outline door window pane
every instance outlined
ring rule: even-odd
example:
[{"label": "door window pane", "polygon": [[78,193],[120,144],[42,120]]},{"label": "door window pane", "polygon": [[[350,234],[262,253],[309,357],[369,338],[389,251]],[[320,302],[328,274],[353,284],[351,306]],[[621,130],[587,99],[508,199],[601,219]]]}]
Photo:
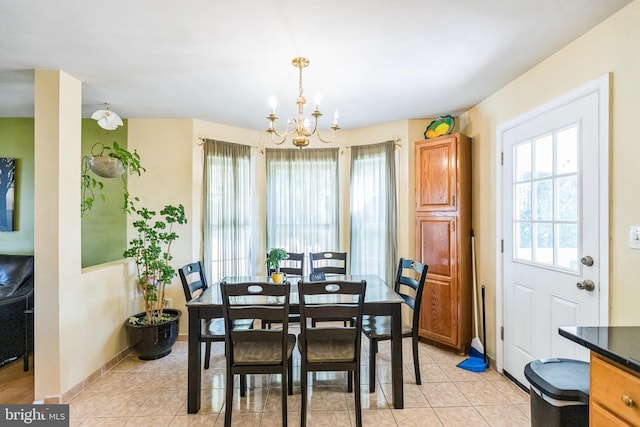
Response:
[{"label": "door window pane", "polygon": [[553,227],[551,223],[534,223],[534,238],[535,242],[534,257],[534,261],[541,263],[554,265],[554,250]]},{"label": "door window pane", "polygon": [[566,177],[558,178],[557,181],[557,188],[556,192],[557,196],[557,205],[558,209],[556,217],[560,221],[568,221],[577,222],[578,214],[577,189],[577,175],[574,174]]},{"label": "door window pane", "polygon": [[578,256],[580,252],[578,235],[580,230],[579,217],[580,201],[577,196],[580,185],[578,170],[579,155],[578,150],[579,129],[577,123],[530,141],[524,141],[513,146],[513,220],[514,228],[513,255],[514,259],[578,271]]},{"label": "door window pane", "polygon": [[576,271],[578,267],[578,230],[576,224],[556,224],[557,231],[556,234],[558,237],[558,254],[557,265],[563,267],[568,268]]},{"label": "door window pane", "polygon": [[520,184],[517,184],[515,188],[514,202],[514,206],[515,210],[514,216],[516,220],[531,220],[531,184],[528,182]]},{"label": "door window pane", "polygon": [[553,183],[551,179],[547,179],[534,182],[535,206],[535,211],[536,213],[534,219],[540,221],[551,221],[553,218]]},{"label": "door window pane", "polygon": [[528,222],[519,222],[521,223],[516,223],[514,237],[515,235],[515,258],[528,261],[532,261],[532,249],[531,228],[531,224]]},{"label": "door window pane", "polygon": [[575,173],[577,172],[578,158],[577,144],[578,140],[578,129],[577,125],[574,125],[569,128],[557,133],[557,174]]},{"label": "door window pane", "polygon": [[553,175],[553,135],[547,135],[547,136],[537,139],[534,144],[535,160],[534,165],[534,178],[541,178],[548,177]]},{"label": "door window pane", "polygon": [[531,159],[531,145],[530,141],[525,143],[522,143],[515,146],[514,159],[514,182],[529,181],[531,178],[531,168],[532,164]]}]

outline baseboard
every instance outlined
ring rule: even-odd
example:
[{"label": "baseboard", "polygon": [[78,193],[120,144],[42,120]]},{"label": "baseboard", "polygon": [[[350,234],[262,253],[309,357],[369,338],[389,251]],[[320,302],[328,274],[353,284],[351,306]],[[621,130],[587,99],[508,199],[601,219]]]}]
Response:
[{"label": "baseboard", "polygon": [[128,356],[131,352],[131,348],[129,346],[105,364],[69,390],[62,394],[62,396],[47,396],[43,399],[37,400],[33,403],[55,404],[67,403],[79,393],[102,376],[118,363]]},{"label": "baseboard", "polygon": [[[132,352],[131,347],[128,347],[100,368],[91,374],[82,381],[63,394],[61,399],[60,396],[48,396],[41,400],[37,400],[36,402],[48,404],[68,403],[72,398],[82,391],[89,385],[105,374],[109,370],[118,363],[125,358]],[[177,341],[188,341],[188,334],[184,334],[182,335],[178,335]]]}]

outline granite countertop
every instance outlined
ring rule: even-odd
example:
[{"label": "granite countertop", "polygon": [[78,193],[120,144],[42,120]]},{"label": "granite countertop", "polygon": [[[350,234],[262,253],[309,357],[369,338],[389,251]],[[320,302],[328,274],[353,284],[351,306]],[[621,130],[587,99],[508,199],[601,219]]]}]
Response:
[{"label": "granite countertop", "polygon": [[559,334],[595,352],[635,371],[640,373],[640,327],[630,326],[606,327],[559,327]]}]

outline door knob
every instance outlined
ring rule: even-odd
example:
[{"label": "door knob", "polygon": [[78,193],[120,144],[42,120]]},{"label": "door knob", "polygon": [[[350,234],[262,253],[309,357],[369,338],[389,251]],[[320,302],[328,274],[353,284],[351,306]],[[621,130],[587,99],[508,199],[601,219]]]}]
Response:
[{"label": "door knob", "polygon": [[581,263],[586,266],[592,266],[594,263],[594,259],[590,256],[585,256],[581,258]]},{"label": "door knob", "polygon": [[590,292],[594,290],[595,288],[595,284],[592,280],[586,279],[584,281],[576,283],[576,287],[580,290],[585,290]]}]

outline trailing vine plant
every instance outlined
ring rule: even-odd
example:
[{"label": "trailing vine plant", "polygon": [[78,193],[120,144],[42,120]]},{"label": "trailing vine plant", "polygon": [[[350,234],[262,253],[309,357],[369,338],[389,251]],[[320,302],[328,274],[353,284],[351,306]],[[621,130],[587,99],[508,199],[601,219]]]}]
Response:
[{"label": "trailing vine plant", "polygon": [[[112,146],[106,146],[101,143],[95,144],[92,148],[92,157],[103,156],[119,159],[123,166],[124,172],[121,176],[123,184],[123,210],[129,213],[134,212],[133,201],[138,201],[137,197],[132,198],[128,190],[127,181],[128,175],[135,174],[139,176],[147,170],[141,164],[139,155],[135,149],[131,152],[122,147],[115,141]],[[89,162],[89,157],[85,156],[83,159],[83,166],[81,178],[81,216],[85,219],[88,215],[88,211],[91,210],[96,200],[99,199],[105,202],[106,198],[103,192],[104,184],[95,174],[90,173]],[[101,151],[97,154],[93,153],[97,146]]]}]

